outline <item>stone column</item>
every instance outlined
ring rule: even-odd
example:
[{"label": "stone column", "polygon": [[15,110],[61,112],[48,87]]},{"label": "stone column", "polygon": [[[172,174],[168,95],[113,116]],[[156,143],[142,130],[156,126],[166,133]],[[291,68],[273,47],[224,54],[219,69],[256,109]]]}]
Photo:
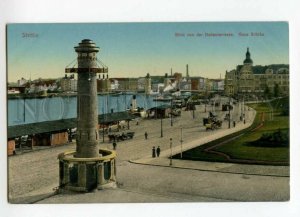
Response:
[{"label": "stone column", "polygon": [[97,170],[98,168],[98,186],[101,185],[105,184],[104,183],[104,170],[103,163],[101,163],[99,164]]},{"label": "stone column", "polygon": [[68,163],[65,163],[64,161],[64,169],[63,169],[64,171],[64,175],[62,184],[65,185],[67,185],[69,182],[69,167]]},{"label": "stone column", "polygon": [[84,187],[85,189],[86,185],[86,164],[80,163],[78,165],[78,183],[79,187]]}]

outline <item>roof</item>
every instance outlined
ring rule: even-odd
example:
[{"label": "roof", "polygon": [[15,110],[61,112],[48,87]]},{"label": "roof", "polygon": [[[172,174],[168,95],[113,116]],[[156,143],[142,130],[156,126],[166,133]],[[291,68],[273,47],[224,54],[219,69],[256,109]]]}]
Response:
[{"label": "roof", "polygon": [[163,110],[169,108],[171,108],[171,105],[168,105],[164,104],[162,105],[150,108],[149,110],[157,110],[155,109]]},{"label": "roof", "polygon": [[287,64],[271,64],[273,65],[261,66],[262,65],[253,66],[253,73],[256,74],[265,74],[265,71],[268,69],[272,69],[274,74],[278,73],[283,74],[288,74],[289,72],[289,65]]},{"label": "roof", "polygon": [[[258,65],[252,66],[253,74],[265,74],[265,73],[267,69],[272,69],[274,74],[278,73],[279,74],[289,74],[289,64],[272,64],[270,65],[264,65],[266,66]],[[237,68],[238,73],[244,65],[238,65]]]},{"label": "roof", "polygon": [[[52,121],[48,121],[21,125],[11,126],[8,127],[8,138],[13,138],[25,135],[39,134],[41,133],[52,132],[69,129],[78,127],[77,126],[77,118],[72,118],[68,119],[64,119]],[[98,116],[98,119],[99,123],[103,123],[106,124],[123,120],[131,120],[137,117],[127,112],[117,112],[115,113],[103,114]]]},{"label": "roof", "polygon": [[99,115],[98,119],[99,123],[103,123],[105,124],[119,121],[124,120],[131,120],[136,118],[137,117],[127,112],[116,112],[114,113],[110,113],[102,115]]},{"label": "roof", "polygon": [[8,128],[8,138],[13,138],[25,135],[39,134],[41,133],[52,132],[76,127],[77,123],[75,118],[71,118],[73,119],[65,119],[53,121],[48,121],[22,125],[10,126]]}]

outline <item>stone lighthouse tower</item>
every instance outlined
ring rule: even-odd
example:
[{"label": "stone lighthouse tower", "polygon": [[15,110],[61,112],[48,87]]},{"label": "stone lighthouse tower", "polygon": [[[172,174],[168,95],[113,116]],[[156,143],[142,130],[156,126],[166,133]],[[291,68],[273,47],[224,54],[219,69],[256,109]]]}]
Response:
[{"label": "stone lighthouse tower", "polygon": [[89,191],[96,188],[101,189],[105,186],[115,186],[116,178],[115,152],[113,151],[99,148],[98,116],[97,85],[97,73],[108,73],[108,68],[99,66],[100,61],[98,61],[96,55],[99,51],[99,49],[92,40],[84,39],[74,48],[77,54],[78,68],[65,68],[66,73],[78,73],[77,94],[77,126],[76,147],[76,151],[72,151],[63,153],[58,156],[60,163],[60,189],[64,189],[78,191]]},{"label": "stone lighthouse tower", "polygon": [[97,92],[97,80],[96,71],[92,69],[97,69],[97,59],[96,55],[99,51],[99,47],[96,47],[95,43],[88,39],[84,39],[75,49],[77,53],[78,67],[78,85],[77,89],[78,93],[77,108],[77,120],[76,157],[81,158],[79,157],[89,158],[94,157],[98,157],[99,155],[98,147],[97,146],[99,141],[98,124]]}]

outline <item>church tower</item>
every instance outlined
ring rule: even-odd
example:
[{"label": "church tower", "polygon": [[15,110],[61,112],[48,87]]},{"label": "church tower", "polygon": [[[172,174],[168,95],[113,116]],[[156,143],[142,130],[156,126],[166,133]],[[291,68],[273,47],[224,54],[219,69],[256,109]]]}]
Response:
[{"label": "church tower", "polygon": [[252,66],[253,65],[253,61],[252,61],[250,52],[249,51],[249,47],[247,47],[246,58],[243,63],[245,64],[243,65],[248,64],[246,65],[251,65]]},{"label": "church tower", "polygon": [[246,58],[243,63],[244,63],[241,67],[239,71],[238,75],[239,77],[238,88],[238,92],[245,93],[249,93],[254,91],[255,87],[254,80],[253,69],[252,64],[253,66],[253,60],[251,59],[251,55],[248,46],[246,54]]}]

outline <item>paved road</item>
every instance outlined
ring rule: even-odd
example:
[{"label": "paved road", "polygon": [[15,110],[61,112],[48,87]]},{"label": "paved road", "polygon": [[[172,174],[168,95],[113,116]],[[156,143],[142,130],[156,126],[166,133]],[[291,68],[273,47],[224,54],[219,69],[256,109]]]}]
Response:
[{"label": "paved road", "polygon": [[[140,120],[138,125],[131,123],[131,130],[136,132],[134,139],[121,142],[117,144],[117,176],[119,184],[119,189],[100,191],[92,194],[58,195],[40,201],[41,203],[96,202],[161,202],[184,201],[225,201],[230,200],[252,201],[287,200],[289,196],[289,177],[247,175],[247,170],[254,171],[261,170],[260,174],[270,173],[268,167],[263,168],[254,166],[246,169],[241,165],[237,171],[241,174],[224,173],[210,168],[221,166],[216,163],[209,163],[194,165],[202,170],[173,168],[157,166],[157,162],[152,165],[133,164],[128,162],[151,158],[151,147],[160,145],[162,152],[162,159],[167,157],[169,150],[169,138],[173,138],[174,151],[180,150],[180,128],[183,127],[183,146],[187,149],[199,145],[209,139],[246,126],[241,122],[237,122],[236,128],[228,130],[228,122],[224,122],[222,129],[214,131],[206,131],[202,125],[202,118],[208,115],[203,106],[198,106],[193,119],[193,113],[189,111],[182,111],[182,117],[174,119],[173,127],[170,126],[170,119],[163,119],[163,138],[161,138],[160,120]],[[9,199],[15,203],[33,202],[52,193],[52,189],[58,185],[58,165],[57,154],[75,148],[75,143],[63,146],[9,157]],[[277,174],[288,175],[288,166],[278,169],[271,168]],[[253,110],[246,113],[247,126],[253,117]],[[233,111],[235,121],[239,119],[239,110],[237,106]],[[226,114],[217,108],[215,111],[222,120]],[[106,141],[99,146],[112,149],[112,145]],[[148,134],[148,139],[143,138],[146,130]],[[207,107],[207,112],[213,108]]]},{"label": "paved road", "polygon": [[164,167],[132,164],[128,162],[124,162],[118,165],[118,181],[120,185],[119,189],[111,190],[104,190],[104,193],[98,192],[91,194],[61,195],[55,196],[41,201],[38,203],[74,203],[97,202],[169,202],[224,201],[277,201],[288,200],[288,185],[289,179],[285,177],[276,177],[258,176],[238,174],[229,174],[216,172],[212,172]]}]

